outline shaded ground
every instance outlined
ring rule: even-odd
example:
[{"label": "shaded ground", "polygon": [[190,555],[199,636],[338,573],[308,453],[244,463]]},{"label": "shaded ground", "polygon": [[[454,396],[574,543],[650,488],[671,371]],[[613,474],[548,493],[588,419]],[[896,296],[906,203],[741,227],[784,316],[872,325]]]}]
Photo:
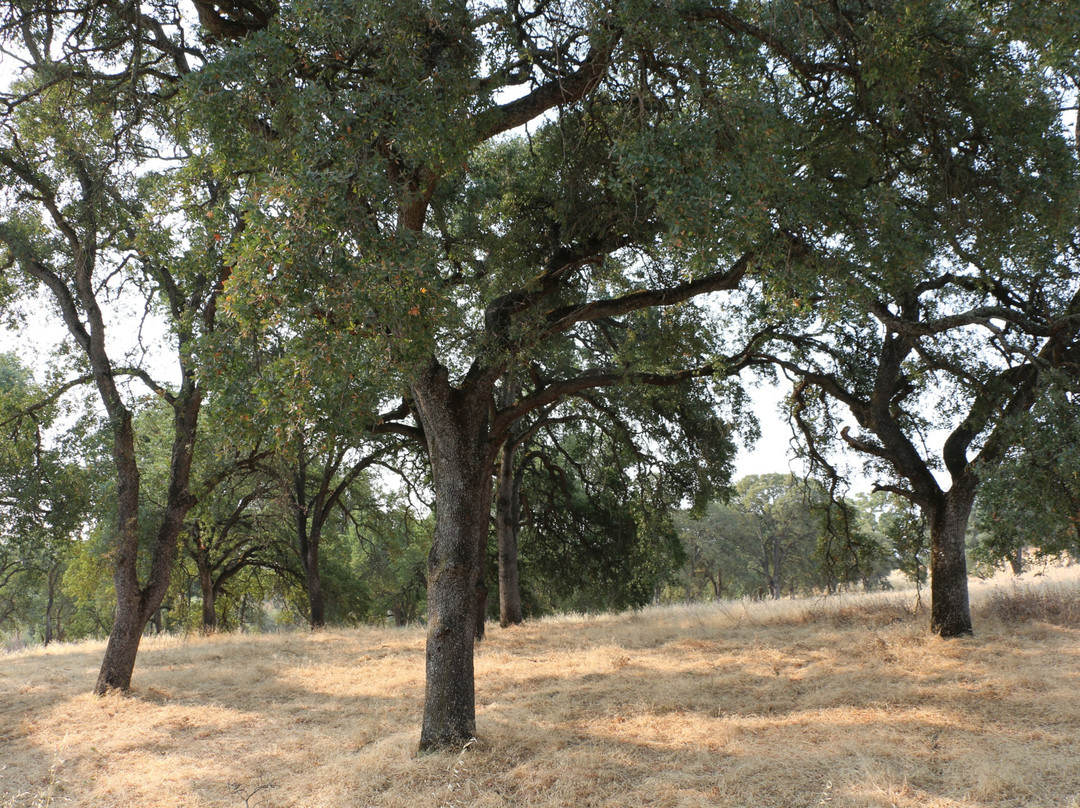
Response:
[{"label": "shaded ground", "polygon": [[944,642],[926,631],[927,615],[909,615],[910,600],[865,599],[652,610],[632,615],[545,620],[509,630],[492,627],[477,656],[479,741],[461,753],[416,757],[423,689],[423,632],[373,629],[265,636],[147,639],[130,696],[90,697],[103,645],[58,647],[0,657],[0,805],[157,806],[448,806],[612,806],[836,806],[1080,808],[1080,625],[1070,619],[1005,622],[976,609],[977,637]]}]

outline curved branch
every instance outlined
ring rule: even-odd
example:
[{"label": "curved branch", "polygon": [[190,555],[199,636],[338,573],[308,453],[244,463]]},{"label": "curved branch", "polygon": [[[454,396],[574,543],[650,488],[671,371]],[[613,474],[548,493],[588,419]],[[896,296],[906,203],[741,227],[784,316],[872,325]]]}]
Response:
[{"label": "curved branch", "polygon": [[970,325],[979,325],[992,328],[991,320],[996,319],[1020,325],[1026,333],[1036,336],[1045,336],[1050,330],[1045,326],[1035,324],[1019,316],[1016,311],[1004,306],[985,306],[928,321],[910,321],[894,314],[882,302],[872,302],[869,307],[872,314],[887,328],[894,333],[908,337],[932,336]]},{"label": "curved branch", "polygon": [[685,302],[699,295],[717,291],[733,290],[737,288],[745,276],[753,259],[753,253],[747,252],[728,269],[666,289],[654,289],[637,291],[620,297],[593,301],[585,304],[563,307],[549,314],[550,332],[555,333],[565,331],[579,322],[615,317],[645,308],[668,306]]},{"label": "curved branch", "polygon": [[[700,366],[670,373],[656,373],[598,370],[584,373],[576,377],[555,382],[520,400],[512,406],[497,412],[492,424],[491,433],[493,440],[505,435],[514,422],[535,409],[553,404],[562,398],[580,393],[586,390],[622,384],[647,384],[657,386],[672,386],[691,379],[711,376],[717,373],[719,369],[716,363],[711,362]],[[731,370],[725,366],[726,372]]]},{"label": "curved branch", "polygon": [[574,103],[589,94],[600,82],[607,72],[612,54],[620,38],[618,32],[610,32],[610,39],[599,46],[591,49],[577,70],[568,76],[555,78],[535,89],[523,97],[488,110],[481,114],[477,123],[477,141],[484,142],[502,133],[523,125],[556,106]]}]

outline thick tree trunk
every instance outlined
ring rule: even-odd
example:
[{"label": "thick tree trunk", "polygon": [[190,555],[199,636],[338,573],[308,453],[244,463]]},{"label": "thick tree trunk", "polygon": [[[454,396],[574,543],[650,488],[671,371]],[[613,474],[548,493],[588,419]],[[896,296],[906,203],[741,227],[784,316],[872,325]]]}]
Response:
[{"label": "thick tree trunk", "polygon": [[414,385],[413,390],[428,447],[436,499],[436,522],[428,566],[428,623],[425,699],[420,751],[460,746],[475,735],[475,705],[473,659],[480,560],[479,551],[487,536],[491,499],[491,458],[487,446],[487,401],[478,395],[468,396],[450,386],[445,369],[435,363]]},{"label": "thick tree trunk", "polygon": [[95,694],[102,695],[111,690],[129,690],[140,641],[151,611],[145,608],[139,587],[124,587],[122,592],[118,585],[117,590],[118,602],[114,621],[95,688]]},{"label": "thick tree trunk", "polygon": [[113,456],[117,471],[118,494],[117,499],[118,530],[114,582],[117,599],[114,621],[94,691],[99,696],[112,689],[129,690],[140,639],[149,615],[143,604],[143,598],[137,577],[139,473],[135,457],[134,438],[130,413],[124,413],[115,426]]},{"label": "thick tree trunk", "polygon": [[310,610],[310,626],[313,631],[325,626],[325,608],[319,569],[319,543],[317,539],[313,540],[309,538],[305,560],[305,580]]},{"label": "thick tree trunk", "polygon": [[956,482],[953,486],[928,513],[931,537],[931,630],[947,638],[973,634],[969,602],[965,547],[965,537],[977,483],[973,478]]},{"label": "thick tree trunk", "polygon": [[514,474],[514,449],[509,439],[502,448],[497,480],[496,531],[498,542],[500,614],[500,626],[505,627],[522,623],[522,613],[518,564],[518,528],[520,521],[520,479]]}]

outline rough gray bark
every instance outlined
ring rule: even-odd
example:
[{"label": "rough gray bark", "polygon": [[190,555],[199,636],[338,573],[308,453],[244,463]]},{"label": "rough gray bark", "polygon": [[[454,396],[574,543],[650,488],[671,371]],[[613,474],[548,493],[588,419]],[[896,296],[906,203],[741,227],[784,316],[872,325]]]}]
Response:
[{"label": "rough gray bark", "polygon": [[419,418],[423,426],[431,465],[436,504],[436,522],[428,566],[428,628],[426,662],[426,689],[420,751],[462,745],[475,735],[475,705],[473,665],[480,549],[486,541],[491,501],[491,453],[486,439],[490,385],[459,390],[450,385],[446,369],[433,361],[412,385]]},{"label": "rough gray bark", "polygon": [[[146,585],[141,584],[138,572],[139,532],[138,510],[140,477],[136,461],[131,413],[119,405],[114,418],[114,462],[117,468],[118,498],[117,552],[114,579],[117,597],[115,619],[94,691],[99,696],[112,689],[129,690],[141,638],[150,617],[158,610],[168,590],[183,522],[195,501],[188,490],[199,410],[201,406],[201,393],[186,379],[185,394],[174,402],[174,439],[170,464],[168,491],[163,515],[156,534]],[[111,368],[104,386],[115,391]]]},{"label": "rough gray bark", "polygon": [[141,636],[150,618],[160,607],[168,589],[184,518],[194,503],[188,488],[197,420],[201,397],[196,390],[185,403],[177,403],[174,421],[174,442],[165,510],[154,542],[149,574],[145,585],[141,584],[138,573],[139,528],[138,522],[139,474],[135,459],[130,413],[125,413],[116,432],[114,459],[119,473],[117,553],[114,580],[117,596],[116,614],[94,692],[101,695],[112,689],[129,690]]},{"label": "rough gray bark", "polygon": [[940,636],[948,638],[974,634],[970,612],[965,547],[965,538],[969,517],[974,501],[977,483],[972,474],[955,485],[930,508],[929,520],[931,539],[931,629]]}]

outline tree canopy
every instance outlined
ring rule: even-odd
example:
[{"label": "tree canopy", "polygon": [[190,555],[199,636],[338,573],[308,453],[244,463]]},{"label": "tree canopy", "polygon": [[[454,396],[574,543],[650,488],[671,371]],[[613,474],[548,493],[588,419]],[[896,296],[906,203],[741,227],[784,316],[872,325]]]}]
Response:
[{"label": "tree canopy", "polygon": [[[1069,73],[1067,22],[1054,27],[1042,48],[1027,25],[994,4],[770,1],[715,4],[610,0],[601,3],[318,0],[220,2],[117,4],[31,0],[5,6],[3,34],[24,60],[24,76],[4,94],[0,167],[8,193],[0,226],[6,291],[40,282],[53,294],[115,430],[120,542],[116,579],[124,663],[105,665],[99,688],[128,686],[138,634],[163,597],[183,520],[195,500],[188,481],[203,396],[248,400],[297,433],[326,416],[350,445],[414,447],[427,459],[435,518],[427,571],[428,656],[422,749],[462,744],[475,734],[473,655],[496,458],[538,418],[600,390],[662,389],[693,399],[704,379],[726,379],[750,366],[777,367],[797,378],[795,416],[818,462],[839,401],[866,432],[840,439],[888,466],[886,486],[926,509],[934,539],[934,627],[946,636],[970,631],[961,540],[982,465],[998,462],[1007,447],[999,422],[1032,406],[1044,367],[1074,361],[1078,321],[1075,254],[1076,152],[1061,118]],[[116,382],[126,372],[111,355],[99,295],[117,300],[131,287],[168,321],[182,381],[170,388],[140,366],[131,369],[177,416],[167,498],[148,584],[136,577],[138,482],[130,400]],[[953,486],[944,491],[918,444],[928,402],[951,428],[941,454]],[[341,454],[324,490],[336,487],[361,457]],[[272,342],[272,364],[250,361]]]}]

